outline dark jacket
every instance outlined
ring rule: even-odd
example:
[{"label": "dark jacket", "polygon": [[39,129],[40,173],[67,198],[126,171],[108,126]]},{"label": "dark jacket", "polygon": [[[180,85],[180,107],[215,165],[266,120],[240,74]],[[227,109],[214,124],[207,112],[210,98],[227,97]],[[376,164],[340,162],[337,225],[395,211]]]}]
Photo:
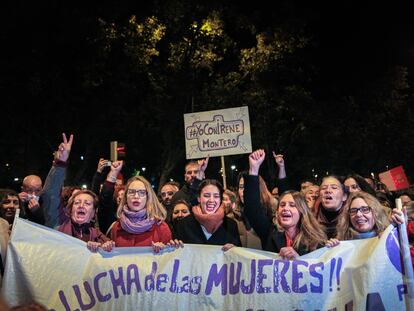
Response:
[{"label": "dark jacket", "polygon": [[115,183],[110,182],[106,180],[103,184],[102,189],[99,195],[99,207],[98,211],[97,216],[99,227],[102,232],[107,233],[108,229],[110,228],[111,224],[117,220],[116,214],[117,208],[116,202],[114,201],[113,196],[115,188]]},{"label": "dark jacket", "polygon": [[179,200],[183,200],[187,202],[192,206],[197,205],[198,203],[197,199],[198,193],[198,188],[201,182],[202,181],[196,178],[197,179],[194,179],[191,185],[190,185],[186,183],[184,185],[179,191],[175,193],[171,200],[171,205],[175,204],[173,203]]},{"label": "dark jacket", "polygon": [[236,222],[228,217],[224,217],[223,222],[220,227],[216,230],[208,240],[207,239],[202,229],[200,223],[196,219],[193,214],[186,217],[175,222],[174,231],[174,238],[181,240],[185,243],[196,244],[221,245],[228,243],[234,244],[236,246],[241,246],[241,243],[237,226]]},{"label": "dark jacket", "polygon": [[[273,224],[271,219],[266,214],[265,208],[261,204],[260,199],[259,176],[247,175],[244,178],[244,189],[245,215],[260,238],[264,247],[264,250],[278,253],[282,247],[286,247],[286,237],[284,232],[279,232]],[[299,247],[294,249],[300,256],[310,252],[304,245],[299,245]]]}]

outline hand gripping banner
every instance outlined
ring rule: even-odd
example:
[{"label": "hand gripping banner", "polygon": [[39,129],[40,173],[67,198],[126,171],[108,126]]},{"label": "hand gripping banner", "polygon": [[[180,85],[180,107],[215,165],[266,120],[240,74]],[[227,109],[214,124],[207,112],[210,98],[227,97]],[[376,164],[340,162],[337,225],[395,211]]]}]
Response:
[{"label": "hand gripping banner", "polygon": [[84,242],[48,228],[18,218],[15,223],[8,250],[2,292],[7,302],[13,306],[32,301],[38,302],[52,310],[255,310],[409,310],[414,303],[405,283],[397,229],[391,226],[378,238],[343,242],[331,249],[323,248],[292,261],[282,260],[277,254],[236,247],[226,252],[217,246],[188,245],[176,250],[169,249],[155,256],[149,247],[131,248],[116,248],[113,252],[90,253]]}]

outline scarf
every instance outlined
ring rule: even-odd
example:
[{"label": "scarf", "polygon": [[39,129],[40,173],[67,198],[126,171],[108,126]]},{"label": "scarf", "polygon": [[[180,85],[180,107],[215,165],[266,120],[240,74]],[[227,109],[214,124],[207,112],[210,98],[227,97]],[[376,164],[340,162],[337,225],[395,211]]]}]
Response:
[{"label": "scarf", "polygon": [[354,236],[354,239],[362,239],[371,238],[377,236],[377,233],[374,231],[368,231],[370,232],[366,232],[360,233]]},{"label": "scarf", "polygon": [[128,210],[127,206],[123,206],[123,212],[120,218],[120,222],[122,229],[129,233],[134,234],[139,234],[150,230],[156,221],[150,220],[147,216],[147,212],[146,208],[140,210],[136,212]]},{"label": "scarf", "polygon": [[214,214],[203,214],[200,206],[196,204],[192,209],[194,216],[199,223],[204,226],[208,233],[212,234],[213,233],[218,229],[223,222],[224,217],[225,215],[224,210],[224,206],[222,205],[218,208]]}]

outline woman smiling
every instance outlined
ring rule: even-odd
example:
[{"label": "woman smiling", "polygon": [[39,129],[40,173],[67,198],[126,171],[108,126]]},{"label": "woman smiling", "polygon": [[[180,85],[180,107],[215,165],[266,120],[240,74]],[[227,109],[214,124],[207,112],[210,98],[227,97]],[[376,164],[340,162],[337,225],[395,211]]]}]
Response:
[{"label": "woman smiling", "polygon": [[386,210],[375,197],[365,192],[360,191],[351,194],[344,207],[344,210],[338,221],[337,233],[338,232],[337,238],[340,240],[349,240],[367,238],[381,235],[382,232],[386,229],[389,224],[388,216]]},{"label": "woman smiling", "polygon": [[200,183],[198,198],[199,205],[192,207],[192,214],[176,222],[175,229],[175,238],[181,240],[185,243],[219,245],[224,245],[223,249],[227,251],[232,245],[241,246],[237,225],[235,221],[225,216],[224,207],[222,204],[223,193],[223,189],[221,185],[217,180],[207,179]]}]

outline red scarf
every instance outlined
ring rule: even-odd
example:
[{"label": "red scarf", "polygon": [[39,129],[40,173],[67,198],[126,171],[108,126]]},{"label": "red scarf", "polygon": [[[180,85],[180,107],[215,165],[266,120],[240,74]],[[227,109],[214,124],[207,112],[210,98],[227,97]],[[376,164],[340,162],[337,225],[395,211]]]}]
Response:
[{"label": "red scarf", "polygon": [[293,242],[287,234],[285,231],[286,245],[286,247],[292,247],[293,243]]},{"label": "red scarf", "polygon": [[224,217],[225,215],[224,210],[224,206],[222,205],[218,208],[214,214],[203,214],[201,208],[198,204],[197,206],[193,206],[192,210],[195,218],[202,225],[203,225],[210,234],[214,233],[220,226],[223,222]]}]

